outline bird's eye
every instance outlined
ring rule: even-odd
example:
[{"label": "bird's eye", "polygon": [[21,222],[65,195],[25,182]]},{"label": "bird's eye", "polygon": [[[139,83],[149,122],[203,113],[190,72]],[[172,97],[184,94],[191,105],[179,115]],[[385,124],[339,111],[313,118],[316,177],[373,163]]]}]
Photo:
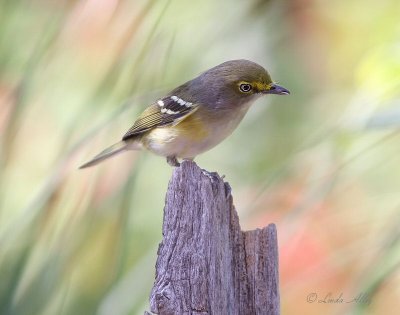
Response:
[{"label": "bird's eye", "polygon": [[250,92],[252,89],[252,85],[247,83],[242,83],[244,84],[240,84],[239,87],[240,91],[246,93]]}]

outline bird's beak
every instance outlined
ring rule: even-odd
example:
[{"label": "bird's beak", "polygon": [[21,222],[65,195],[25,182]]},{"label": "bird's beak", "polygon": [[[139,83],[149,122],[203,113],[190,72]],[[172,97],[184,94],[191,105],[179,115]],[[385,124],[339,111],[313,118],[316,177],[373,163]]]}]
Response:
[{"label": "bird's beak", "polygon": [[290,91],[285,88],[274,83],[270,85],[269,88],[263,91],[264,94],[270,94],[285,95],[289,95],[290,93]]}]

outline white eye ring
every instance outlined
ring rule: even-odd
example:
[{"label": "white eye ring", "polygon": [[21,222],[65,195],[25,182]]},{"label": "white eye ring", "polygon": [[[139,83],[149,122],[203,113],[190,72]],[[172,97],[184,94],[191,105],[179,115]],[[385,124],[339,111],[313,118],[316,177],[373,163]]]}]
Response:
[{"label": "white eye ring", "polygon": [[242,83],[244,84],[240,84],[239,87],[240,91],[246,93],[250,92],[252,89],[252,85],[247,83]]}]

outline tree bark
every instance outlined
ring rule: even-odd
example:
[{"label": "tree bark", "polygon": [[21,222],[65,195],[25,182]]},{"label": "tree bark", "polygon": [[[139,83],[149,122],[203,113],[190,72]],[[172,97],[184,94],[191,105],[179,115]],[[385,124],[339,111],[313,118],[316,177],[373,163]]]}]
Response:
[{"label": "tree bark", "polygon": [[275,224],[271,224],[264,228],[245,232],[241,231],[237,213],[233,205],[230,186],[216,173],[209,173],[200,169],[194,162],[184,161],[181,166],[175,169],[169,184],[164,211],[163,240],[159,246],[156,267],[156,277],[150,298],[150,306],[153,313],[162,315],[177,314],[191,314],[240,315],[266,314],[276,315],[280,313],[277,237]]}]

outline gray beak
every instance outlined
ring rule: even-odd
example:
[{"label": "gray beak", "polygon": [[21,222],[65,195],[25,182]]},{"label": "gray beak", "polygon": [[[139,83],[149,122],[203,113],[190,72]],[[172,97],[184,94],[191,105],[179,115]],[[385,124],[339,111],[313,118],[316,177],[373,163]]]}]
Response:
[{"label": "gray beak", "polygon": [[290,93],[290,91],[283,87],[276,84],[272,84],[269,90],[266,90],[262,92],[265,94],[270,94],[285,95],[289,95]]}]

